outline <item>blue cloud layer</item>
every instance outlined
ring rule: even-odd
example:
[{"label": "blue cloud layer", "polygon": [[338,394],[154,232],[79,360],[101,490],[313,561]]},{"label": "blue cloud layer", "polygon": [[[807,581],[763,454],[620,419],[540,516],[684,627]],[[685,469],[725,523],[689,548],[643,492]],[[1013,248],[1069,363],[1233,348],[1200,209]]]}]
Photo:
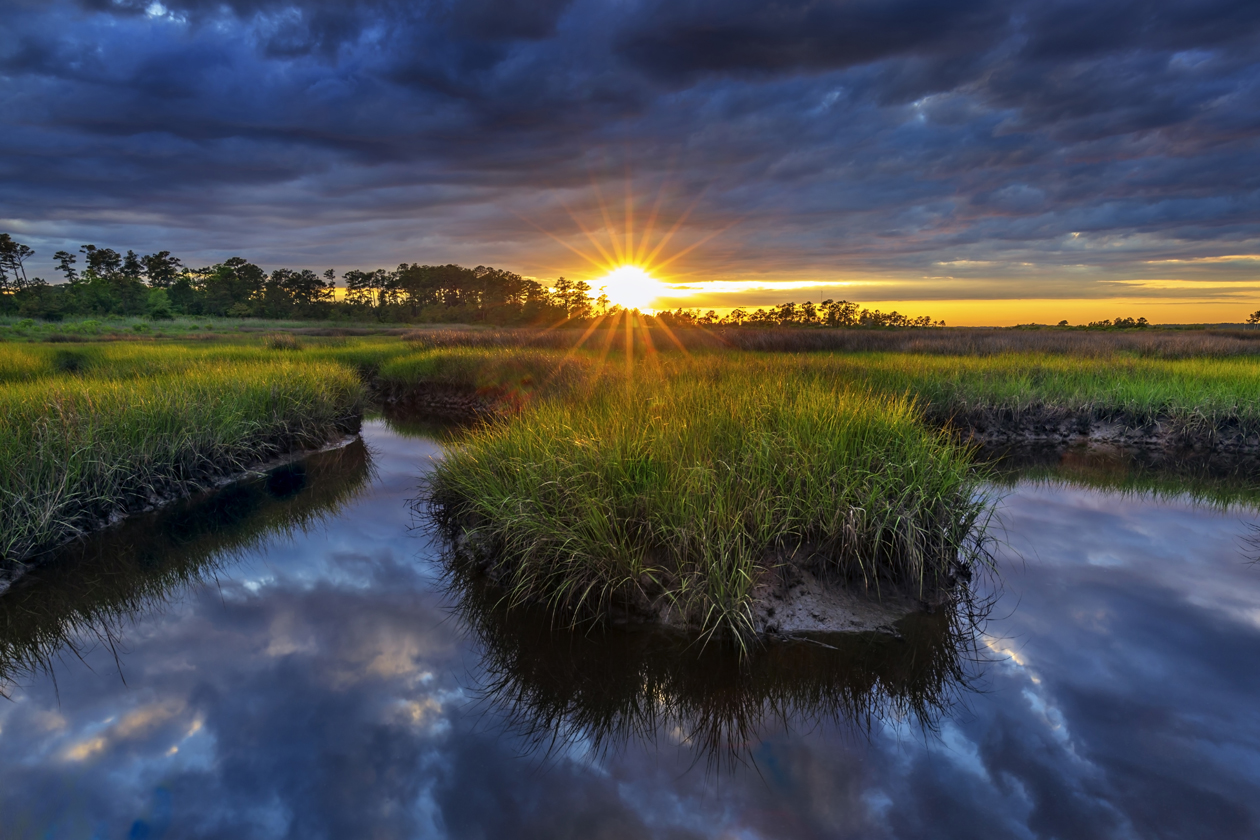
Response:
[{"label": "blue cloud layer", "polygon": [[[1242,1],[996,3],[991,0],[863,2],[638,2],[486,0],[456,3],[133,0],[36,3],[0,2],[0,98],[8,121],[0,139],[0,219],[46,256],[80,240],[139,250],[162,247],[209,259],[241,250],[262,261],[295,265],[388,265],[404,259],[501,263],[524,271],[545,271],[573,261],[534,226],[568,237],[578,231],[565,206],[595,228],[602,224],[593,182],[618,207],[628,172],[644,213],[663,184],[662,221],[672,223],[696,202],[676,242],[692,242],[743,218],[738,236],[718,237],[685,266],[703,277],[748,273],[881,274],[959,288],[938,263],[986,262],[975,277],[1006,277],[1017,263],[1054,269],[1087,263],[1115,276],[1142,276],[1144,260],[1255,252],[1259,217],[1260,6]],[[1083,293],[1098,278],[1015,281],[1016,292]]]}]

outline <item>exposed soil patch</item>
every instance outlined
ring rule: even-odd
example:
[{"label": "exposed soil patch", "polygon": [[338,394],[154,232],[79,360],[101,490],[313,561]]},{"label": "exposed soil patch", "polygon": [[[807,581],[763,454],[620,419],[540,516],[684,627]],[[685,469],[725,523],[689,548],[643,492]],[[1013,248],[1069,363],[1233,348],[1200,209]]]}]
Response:
[{"label": "exposed soil patch", "polygon": [[789,636],[802,633],[825,633],[881,631],[896,634],[891,625],[908,615],[929,609],[929,605],[918,599],[887,590],[878,594],[826,580],[792,564],[780,567],[773,579],[760,585],[755,592],[753,601],[754,623],[758,633],[769,636]]}]

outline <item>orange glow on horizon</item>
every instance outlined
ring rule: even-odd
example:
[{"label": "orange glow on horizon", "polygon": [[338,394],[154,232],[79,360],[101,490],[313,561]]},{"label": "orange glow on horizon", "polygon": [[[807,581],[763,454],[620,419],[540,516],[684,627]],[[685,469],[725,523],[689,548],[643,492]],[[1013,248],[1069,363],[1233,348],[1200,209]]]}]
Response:
[{"label": "orange glow on horizon", "polygon": [[882,301],[861,302],[864,307],[886,311],[894,308],[906,315],[929,315],[952,326],[1010,326],[1035,323],[1054,325],[1065,319],[1073,326],[1120,317],[1145,317],[1151,324],[1241,324],[1250,313],[1260,308],[1260,301],[1201,300],[1161,297],[1109,297],[1088,299],[1031,299]]},{"label": "orange glow on horizon", "polygon": [[[933,320],[944,320],[948,326],[1005,327],[1032,323],[1054,325],[1065,319],[1073,326],[1120,317],[1146,317],[1151,324],[1242,324],[1248,315],[1260,308],[1260,299],[1249,301],[1196,300],[1180,298],[1117,297],[1086,299],[1021,299],[885,300],[865,299],[860,295],[846,296],[863,308],[888,312],[895,310],[907,316],[929,315]],[[707,298],[698,290],[694,300],[673,299],[666,301],[670,308],[713,310],[720,316],[728,314],[734,307],[721,301],[721,294]],[[817,304],[822,297],[841,297],[832,293],[810,295],[810,291],[829,292],[826,287],[811,289],[801,287],[783,296],[783,301],[803,302],[810,299]],[[740,308],[750,312],[760,307],[770,309],[774,304],[741,304]]]}]

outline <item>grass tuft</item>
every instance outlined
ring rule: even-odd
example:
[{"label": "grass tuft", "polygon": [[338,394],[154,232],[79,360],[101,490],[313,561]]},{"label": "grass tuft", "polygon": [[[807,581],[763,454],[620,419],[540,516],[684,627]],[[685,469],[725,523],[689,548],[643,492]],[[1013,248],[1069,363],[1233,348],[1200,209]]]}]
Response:
[{"label": "grass tuft", "polygon": [[300,340],[295,336],[289,333],[278,332],[266,335],[263,342],[264,346],[270,350],[295,351],[303,350],[303,346]]}]

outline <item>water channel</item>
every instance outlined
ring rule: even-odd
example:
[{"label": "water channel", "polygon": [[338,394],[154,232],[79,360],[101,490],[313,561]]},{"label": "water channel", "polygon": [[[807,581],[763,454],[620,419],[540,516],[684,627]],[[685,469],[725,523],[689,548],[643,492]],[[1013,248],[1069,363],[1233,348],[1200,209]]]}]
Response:
[{"label": "water channel", "polygon": [[655,632],[621,629],[578,635],[555,632],[542,615],[503,612],[475,586],[455,591],[436,560],[438,549],[409,506],[426,469],[441,453],[442,430],[379,419],[365,424],[362,440],[201,499],[134,519],[65,553],[0,595],[0,836],[45,838],[658,837],[816,838],[1247,837],[1260,835],[1260,613],[1259,470],[1251,466],[1062,451],[1008,455],[999,468],[998,580],[980,581],[973,617],[919,616],[895,629],[831,644],[775,643],[746,666]]}]

